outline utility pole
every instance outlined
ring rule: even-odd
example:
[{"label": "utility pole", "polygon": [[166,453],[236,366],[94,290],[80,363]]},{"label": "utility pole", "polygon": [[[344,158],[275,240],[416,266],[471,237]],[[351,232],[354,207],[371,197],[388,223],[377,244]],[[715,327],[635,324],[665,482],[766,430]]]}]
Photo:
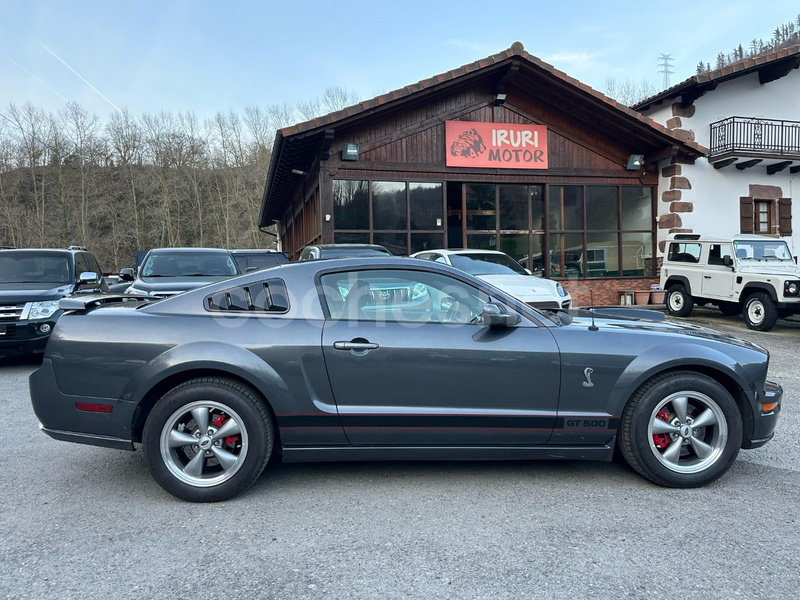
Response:
[{"label": "utility pole", "polygon": [[670,86],[670,75],[674,73],[672,70],[672,65],[673,59],[671,55],[661,53],[659,59],[659,66],[660,68],[659,73],[663,74],[663,88],[667,90]]}]

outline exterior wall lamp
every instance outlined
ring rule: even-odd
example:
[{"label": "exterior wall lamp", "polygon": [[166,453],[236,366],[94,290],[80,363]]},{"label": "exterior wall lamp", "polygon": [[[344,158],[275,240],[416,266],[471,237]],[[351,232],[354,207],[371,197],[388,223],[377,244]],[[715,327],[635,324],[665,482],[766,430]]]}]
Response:
[{"label": "exterior wall lamp", "polygon": [[505,103],[507,95],[504,93],[497,93],[494,102],[495,107],[496,106],[501,106]]},{"label": "exterior wall lamp", "polygon": [[644,164],[644,155],[638,154],[631,154],[626,165],[626,169],[634,171],[639,170]]},{"label": "exterior wall lamp", "polygon": [[342,160],[354,161],[358,161],[359,151],[359,143],[344,143],[342,147]]}]

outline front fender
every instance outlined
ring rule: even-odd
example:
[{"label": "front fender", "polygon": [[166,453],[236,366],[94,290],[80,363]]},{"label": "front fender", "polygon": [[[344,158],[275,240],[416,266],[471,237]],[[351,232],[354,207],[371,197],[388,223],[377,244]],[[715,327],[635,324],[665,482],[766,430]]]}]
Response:
[{"label": "front fender", "polygon": [[733,357],[712,347],[683,342],[677,342],[655,346],[638,355],[624,370],[619,377],[608,399],[608,409],[610,414],[621,415],[628,401],[643,384],[657,374],[665,371],[681,369],[698,370],[707,374],[719,373],[731,380],[745,393],[752,403],[755,398],[755,387],[752,373],[748,373],[744,366]]}]

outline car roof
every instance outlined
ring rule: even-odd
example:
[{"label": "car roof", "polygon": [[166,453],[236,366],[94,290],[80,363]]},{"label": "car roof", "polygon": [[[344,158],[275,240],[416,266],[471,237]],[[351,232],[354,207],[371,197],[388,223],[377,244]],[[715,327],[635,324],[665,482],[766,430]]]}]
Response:
[{"label": "car roof", "polygon": [[4,254],[18,254],[23,253],[38,252],[61,253],[68,255],[74,254],[76,252],[89,252],[84,249],[79,250],[75,249],[51,248],[9,248],[0,250]]},{"label": "car roof", "polygon": [[209,253],[231,254],[228,250],[220,248],[194,247],[179,247],[175,248],[171,247],[167,247],[163,248],[154,248],[148,251],[149,253],[156,252],[161,253],[188,254],[200,252]]},{"label": "car roof", "polygon": [[413,256],[425,253],[438,253],[447,255],[464,254],[501,254],[507,256],[507,254],[497,250],[479,249],[460,248],[458,249],[440,249],[426,250],[415,253]]}]

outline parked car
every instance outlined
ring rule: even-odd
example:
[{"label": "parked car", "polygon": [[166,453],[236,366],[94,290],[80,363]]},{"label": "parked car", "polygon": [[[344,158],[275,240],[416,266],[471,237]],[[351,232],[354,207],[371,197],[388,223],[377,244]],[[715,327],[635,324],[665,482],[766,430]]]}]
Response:
[{"label": "parked car", "polygon": [[739,235],[728,238],[693,234],[674,234],[669,237],[661,273],[661,285],[666,291],[666,308],[671,315],[683,317],[690,315],[695,304],[715,303],[725,315],[743,315],[745,323],[751,330],[768,331],[774,327],[778,318],[800,313],[800,268],[784,240],[754,235]]},{"label": "parked car", "polygon": [[63,312],[58,307],[58,300],[74,293],[108,291],[100,267],[94,255],[82,247],[72,246],[67,249],[0,249],[0,356],[34,354],[42,353],[56,322]]},{"label": "parked car", "polygon": [[288,261],[285,253],[276,250],[268,249],[235,249],[230,251],[240,273],[244,273],[252,271],[284,264]]},{"label": "parked car", "polygon": [[374,244],[325,244],[321,245],[310,245],[303,248],[299,260],[301,261],[328,258],[391,256],[391,252],[382,246]]},{"label": "parked car", "polygon": [[126,293],[159,297],[165,297],[177,294],[237,275],[239,272],[232,256],[227,250],[215,248],[158,248],[149,251],[143,261],[132,284],[127,288]]},{"label": "parked car", "polygon": [[457,249],[453,250],[437,249],[415,253],[411,256],[448,264],[486,281],[525,302],[536,309],[548,310],[570,309],[572,304],[571,296],[561,283],[534,276],[511,257],[501,251],[469,249]]},{"label": "parked car", "polygon": [[483,280],[438,262],[390,257],[299,262],[252,273],[159,301],[112,303],[118,296],[71,297],[61,302],[66,312],[56,325],[41,366],[30,378],[31,403],[45,433],[56,439],[130,450],[141,443],[151,474],[165,490],[188,501],[219,501],[235,495],[254,483],[274,453],[284,461],[522,459],[611,459],[616,445],[633,468],[655,483],[672,487],[702,486],[725,474],[741,449],[761,446],[773,437],[783,390],[767,380],[768,353],[754,344],[689,324],[669,324],[659,312],[649,321],[624,318],[625,312],[542,313]]}]

